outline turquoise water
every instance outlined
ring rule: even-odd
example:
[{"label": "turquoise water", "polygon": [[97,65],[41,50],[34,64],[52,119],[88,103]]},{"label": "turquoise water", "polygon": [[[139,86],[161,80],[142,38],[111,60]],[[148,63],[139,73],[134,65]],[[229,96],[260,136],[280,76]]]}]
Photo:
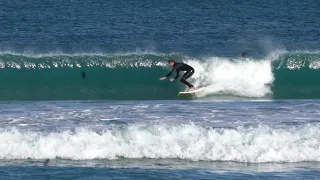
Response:
[{"label": "turquoise water", "polygon": [[158,81],[159,77],[166,75],[170,70],[166,63],[168,58],[187,62],[197,69],[191,80],[195,85],[207,87],[204,93],[198,94],[197,98],[206,99],[221,99],[221,96],[230,99],[240,98],[245,99],[312,99],[320,97],[319,69],[320,65],[320,53],[314,52],[287,52],[265,57],[211,57],[202,59],[176,54],[142,53],[136,53],[118,55],[98,54],[88,54],[84,55],[78,54],[70,55],[66,54],[58,55],[18,55],[6,54],[0,55],[1,87],[0,94],[0,100],[88,100],[92,99],[117,100],[175,100],[182,99],[176,96],[177,92],[185,89],[180,82],[171,83],[166,81]]},{"label": "turquoise water", "polygon": [[[319,179],[320,145],[319,76],[320,60],[319,1],[314,0],[300,1],[203,1],[199,2],[189,1],[182,2],[171,0],[159,2],[133,1],[15,1],[1,2],[0,10],[0,70],[0,179],[182,179]],[[195,74],[189,79],[194,85],[207,87],[202,92],[190,97],[178,97],[177,93],[186,88],[178,82],[158,81],[171,70],[167,65],[168,58],[191,64],[195,69]]]}]

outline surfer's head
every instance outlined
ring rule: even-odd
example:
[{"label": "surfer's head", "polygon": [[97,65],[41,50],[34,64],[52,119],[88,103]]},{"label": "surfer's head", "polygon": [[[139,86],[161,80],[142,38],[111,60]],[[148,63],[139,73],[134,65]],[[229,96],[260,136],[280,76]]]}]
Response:
[{"label": "surfer's head", "polygon": [[175,63],[175,61],[173,60],[169,60],[168,62],[170,66],[173,66]]}]

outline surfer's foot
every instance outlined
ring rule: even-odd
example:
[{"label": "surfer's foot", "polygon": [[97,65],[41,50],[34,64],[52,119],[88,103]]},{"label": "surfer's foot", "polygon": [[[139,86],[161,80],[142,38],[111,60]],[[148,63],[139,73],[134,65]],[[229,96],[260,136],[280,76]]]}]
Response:
[{"label": "surfer's foot", "polygon": [[195,87],[192,87],[188,90],[190,91],[194,91],[195,89]]}]

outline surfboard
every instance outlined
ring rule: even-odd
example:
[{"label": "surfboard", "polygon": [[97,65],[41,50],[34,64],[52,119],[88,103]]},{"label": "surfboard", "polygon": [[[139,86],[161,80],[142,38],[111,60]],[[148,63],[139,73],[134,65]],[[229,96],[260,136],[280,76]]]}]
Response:
[{"label": "surfboard", "polygon": [[192,91],[183,91],[178,93],[178,95],[189,95],[190,93],[190,95],[201,91],[205,89],[205,87],[200,87],[202,88],[197,88],[196,90]]}]

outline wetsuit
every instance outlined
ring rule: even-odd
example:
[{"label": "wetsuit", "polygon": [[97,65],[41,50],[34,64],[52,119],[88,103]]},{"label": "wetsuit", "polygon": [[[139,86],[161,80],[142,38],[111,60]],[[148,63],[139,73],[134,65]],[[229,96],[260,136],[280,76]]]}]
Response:
[{"label": "wetsuit", "polygon": [[194,68],[193,68],[190,66],[186,64],[182,63],[174,63],[172,71],[171,71],[165,76],[167,77],[171,75],[172,73],[172,72],[176,71],[176,75],[174,79],[177,79],[179,76],[179,72],[182,71],[186,71],[186,72],[182,77],[180,80],[182,83],[186,85],[190,88],[191,88],[194,86],[185,80],[187,79],[193,75],[194,73]]}]

